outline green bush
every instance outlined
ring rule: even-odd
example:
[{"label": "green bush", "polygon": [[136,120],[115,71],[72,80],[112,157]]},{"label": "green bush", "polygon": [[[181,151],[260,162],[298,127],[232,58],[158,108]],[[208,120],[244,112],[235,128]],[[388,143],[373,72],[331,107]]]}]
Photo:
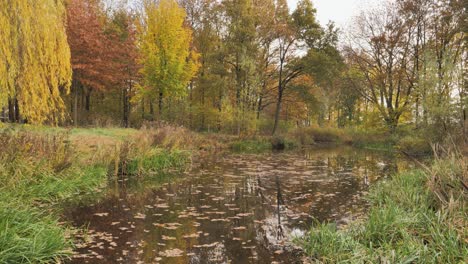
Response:
[{"label": "green bush", "polygon": [[326,127],[320,127],[315,126],[311,127],[302,127],[295,130],[290,133],[291,137],[292,137],[303,146],[311,145],[317,143],[350,143],[350,139],[347,135],[344,130],[336,128]]},{"label": "green bush", "polygon": [[408,154],[417,156],[420,155],[430,155],[432,152],[432,148],[430,144],[426,139],[416,136],[405,136],[399,140],[397,144],[397,148],[398,150]]},{"label": "green bush", "polygon": [[256,153],[261,152],[268,151],[272,150],[272,143],[269,141],[265,139],[250,139],[246,140],[240,140],[230,143],[230,149],[237,152]]}]

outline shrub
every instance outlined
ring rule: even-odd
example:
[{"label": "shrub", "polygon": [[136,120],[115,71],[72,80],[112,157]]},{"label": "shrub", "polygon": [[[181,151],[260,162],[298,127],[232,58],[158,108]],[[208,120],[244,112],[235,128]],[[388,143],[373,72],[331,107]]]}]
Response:
[{"label": "shrub", "polygon": [[397,144],[397,148],[398,150],[413,156],[424,155],[430,155],[432,152],[432,148],[430,144],[426,139],[416,136],[405,136],[399,140]]},{"label": "shrub", "polygon": [[317,143],[350,143],[350,139],[343,130],[337,128],[323,127],[317,127],[305,127],[299,128],[290,133],[293,138],[302,145],[311,145]]},{"label": "shrub", "polygon": [[270,150],[272,150],[272,143],[269,141],[265,139],[246,139],[242,140],[239,140],[235,141],[230,144],[230,149],[234,151],[241,152],[255,153],[262,152]]}]

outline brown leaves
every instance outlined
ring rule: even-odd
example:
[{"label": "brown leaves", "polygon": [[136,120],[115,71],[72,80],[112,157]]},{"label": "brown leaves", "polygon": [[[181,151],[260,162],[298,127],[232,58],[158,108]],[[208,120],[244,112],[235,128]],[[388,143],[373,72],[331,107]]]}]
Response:
[{"label": "brown leaves", "polygon": [[67,6],[68,16],[67,34],[72,56],[73,78],[82,85],[92,89],[103,90],[108,89],[111,85],[122,84],[128,77],[128,71],[136,67],[136,56],[134,40],[130,18],[126,22],[124,31],[127,30],[127,38],[123,40],[118,36],[117,31],[111,26],[113,21],[106,21],[110,18],[105,16],[103,11],[99,5],[99,1],[85,0],[70,0]]}]

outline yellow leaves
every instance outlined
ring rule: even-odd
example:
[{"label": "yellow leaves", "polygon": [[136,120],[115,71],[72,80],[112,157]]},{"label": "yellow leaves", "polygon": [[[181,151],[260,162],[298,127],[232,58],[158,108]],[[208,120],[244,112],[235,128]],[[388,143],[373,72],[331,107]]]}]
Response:
[{"label": "yellow leaves", "polygon": [[142,64],[143,65],[142,72],[145,78],[145,86],[150,87],[153,93],[162,93],[176,96],[185,94],[187,84],[196,73],[199,67],[199,54],[191,50],[192,35],[192,31],[184,25],[186,14],[184,10],[173,0],[160,0],[159,5],[151,1],[145,3],[145,11],[144,26],[140,26],[140,37]]},{"label": "yellow leaves", "polygon": [[17,97],[22,116],[32,123],[42,123],[46,121],[56,122],[64,117],[64,105],[60,95],[60,91],[68,92],[71,80],[70,52],[67,40],[64,21],[65,17],[65,9],[63,1],[49,0],[36,1],[30,0],[18,0],[14,1],[0,1],[0,58],[4,63],[0,67],[0,105],[4,105],[7,99]]}]

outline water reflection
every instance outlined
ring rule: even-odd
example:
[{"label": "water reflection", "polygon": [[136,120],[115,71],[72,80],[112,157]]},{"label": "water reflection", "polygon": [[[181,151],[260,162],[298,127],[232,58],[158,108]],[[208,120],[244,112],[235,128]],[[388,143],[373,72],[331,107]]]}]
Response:
[{"label": "water reflection", "polygon": [[299,153],[283,153],[256,155],[227,155],[198,167],[159,188],[151,188],[151,180],[141,181],[123,178],[109,182],[113,194],[99,203],[71,208],[66,215],[76,226],[88,226],[87,233],[78,236],[82,240],[71,263],[290,263],[302,263],[302,252],[290,244],[291,237],[304,234],[315,219],[319,221],[333,221],[343,223],[362,215],[367,205],[361,197],[375,181],[394,172],[406,163],[395,158],[378,153],[348,148],[309,150]]}]

